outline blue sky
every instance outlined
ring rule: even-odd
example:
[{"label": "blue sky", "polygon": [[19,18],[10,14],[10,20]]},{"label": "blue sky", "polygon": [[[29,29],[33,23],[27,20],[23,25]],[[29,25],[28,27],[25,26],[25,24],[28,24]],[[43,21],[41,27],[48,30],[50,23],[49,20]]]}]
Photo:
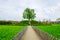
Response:
[{"label": "blue sky", "polygon": [[60,0],[0,0],[0,20],[23,20],[22,15],[25,8],[30,8],[35,10],[36,16],[35,20],[41,20],[45,19],[49,20],[47,19],[56,20],[58,18],[60,18]]}]

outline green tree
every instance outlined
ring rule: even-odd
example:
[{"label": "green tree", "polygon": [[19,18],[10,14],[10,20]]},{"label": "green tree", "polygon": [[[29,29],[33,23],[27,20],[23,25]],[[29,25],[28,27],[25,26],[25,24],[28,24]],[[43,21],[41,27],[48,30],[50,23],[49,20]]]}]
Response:
[{"label": "green tree", "polygon": [[34,9],[26,8],[23,13],[23,17],[24,19],[28,19],[29,23],[30,24],[31,24],[30,21],[34,19],[36,17],[34,11]]}]

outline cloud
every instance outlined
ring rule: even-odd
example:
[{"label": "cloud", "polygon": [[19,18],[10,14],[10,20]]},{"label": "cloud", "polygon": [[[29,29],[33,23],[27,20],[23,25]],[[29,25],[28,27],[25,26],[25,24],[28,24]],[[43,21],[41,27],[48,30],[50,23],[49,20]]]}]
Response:
[{"label": "cloud", "polygon": [[36,16],[35,20],[41,20],[45,18],[45,19],[49,19],[54,20],[60,17],[60,0],[0,0],[0,20],[23,20],[23,19],[22,15],[24,10],[26,9],[24,8],[28,8],[27,7],[35,10]]}]

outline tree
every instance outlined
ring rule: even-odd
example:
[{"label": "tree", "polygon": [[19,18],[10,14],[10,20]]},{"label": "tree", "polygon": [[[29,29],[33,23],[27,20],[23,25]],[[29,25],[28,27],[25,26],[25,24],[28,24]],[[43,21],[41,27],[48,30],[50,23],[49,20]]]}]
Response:
[{"label": "tree", "polygon": [[24,19],[28,19],[30,25],[30,21],[36,17],[34,11],[34,9],[26,8],[23,13],[23,17]]},{"label": "tree", "polygon": [[57,18],[56,21],[56,23],[60,23],[60,18]]},{"label": "tree", "polygon": [[57,20],[60,20],[60,18],[57,18]]}]

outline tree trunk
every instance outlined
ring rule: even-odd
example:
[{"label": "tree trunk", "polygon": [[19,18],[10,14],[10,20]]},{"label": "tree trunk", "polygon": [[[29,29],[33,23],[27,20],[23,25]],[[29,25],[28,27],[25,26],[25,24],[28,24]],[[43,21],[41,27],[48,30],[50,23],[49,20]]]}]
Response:
[{"label": "tree trunk", "polygon": [[30,19],[28,20],[29,22],[29,26],[30,24]]}]

